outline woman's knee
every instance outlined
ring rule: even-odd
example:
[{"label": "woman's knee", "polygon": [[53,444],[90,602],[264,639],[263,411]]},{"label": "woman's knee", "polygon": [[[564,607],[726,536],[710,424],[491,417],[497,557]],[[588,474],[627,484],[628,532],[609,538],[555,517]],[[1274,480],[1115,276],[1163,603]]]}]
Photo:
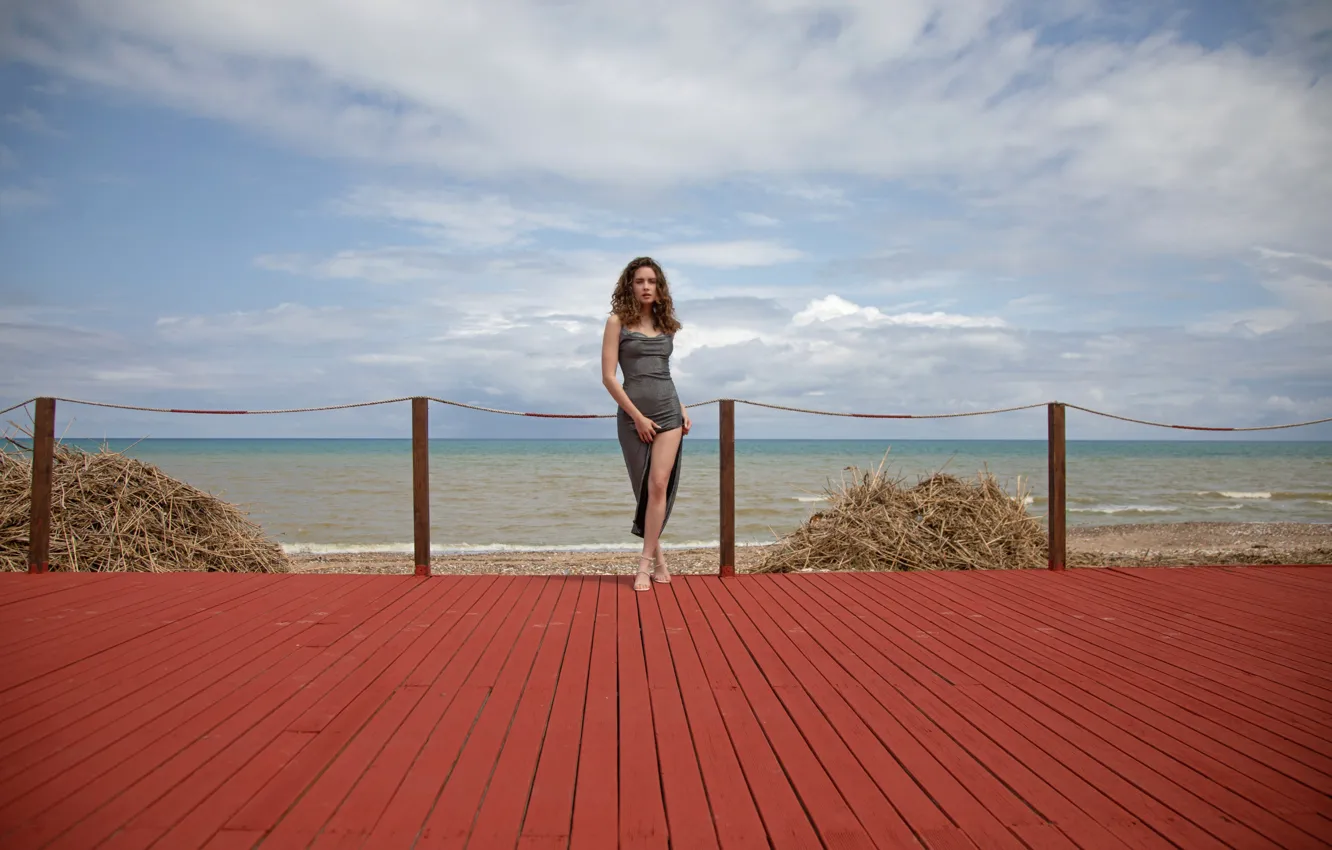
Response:
[{"label": "woman's knee", "polygon": [[666,496],[669,485],[669,474],[659,475],[654,472],[649,477],[649,498],[658,499]]}]

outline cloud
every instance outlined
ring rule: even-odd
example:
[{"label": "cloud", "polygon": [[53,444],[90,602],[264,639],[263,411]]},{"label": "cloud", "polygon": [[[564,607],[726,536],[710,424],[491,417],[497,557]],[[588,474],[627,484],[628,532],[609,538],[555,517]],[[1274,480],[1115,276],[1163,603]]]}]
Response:
[{"label": "cloud", "polygon": [[792,317],[792,323],[797,326],[806,326],[815,323],[834,323],[840,326],[901,326],[939,328],[1002,328],[1007,325],[1002,319],[995,317],[961,315],[936,311],[929,313],[906,312],[894,314],[881,312],[876,306],[862,307],[834,294],[811,302]]},{"label": "cloud", "polygon": [[[377,6],[294,0],[271,7],[174,0],[59,1],[23,7],[5,45],[12,55],[65,76],[141,93],[162,102],[253,128],[306,150],[386,164],[414,165],[483,180],[541,177],[609,187],[685,185],[748,174],[805,203],[838,204],[848,200],[839,180],[818,183],[810,174],[841,176],[849,187],[872,181],[902,181],[913,190],[944,193],[974,207],[1057,230],[1082,221],[1164,251],[1208,253],[1263,241],[1311,247],[1327,240],[1325,200],[1332,192],[1332,98],[1304,52],[1201,46],[1170,26],[1136,31],[1105,2],[1043,6],[1044,20],[1020,3],[851,0],[832,8],[803,3],[687,2],[644,35],[640,11],[619,3],[479,5],[445,16],[424,0],[404,0],[387,16]],[[581,226],[556,209],[534,218],[510,218],[502,200],[494,200],[473,223],[447,209],[412,210],[471,244],[502,244],[529,231]],[[1283,46],[1300,36],[1287,26]]]},{"label": "cloud", "polygon": [[15,111],[7,114],[4,119],[6,123],[33,134],[48,136],[58,136],[63,135],[50,125],[42,114],[30,107],[25,106]]},{"label": "cloud", "polygon": [[17,157],[11,149],[0,143],[0,169],[8,169],[16,167],[18,161]]},{"label": "cloud", "polygon": [[[939,311],[912,317],[830,293],[796,308],[774,298],[740,297],[678,301],[685,327],[677,339],[672,366],[683,401],[728,397],[831,410],[888,413],[954,412],[1041,402],[1056,398],[1119,413],[1190,424],[1262,424],[1324,415],[1332,401],[1332,322],[1296,324],[1258,336],[1186,334],[1174,328],[1031,332],[984,317]],[[356,310],[288,303],[268,310],[166,317],[134,340],[105,337],[55,352],[45,378],[10,376],[0,383],[0,391],[16,398],[58,392],[104,400],[184,407],[284,407],[422,394],[510,409],[558,412],[607,412],[614,407],[598,380],[603,309],[521,298],[499,301],[444,298],[403,309]],[[884,426],[742,408],[745,436],[827,436],[881,433]],[[1044,414],[896,426],[895,434],[1039,438]],[[457,415],[440,424],[451,435],[516,434],[512,421]],[[1078,415],[1076,429],[1080,436],[1152,436],[1153,432]],[[338,420],[343,433],[365,433],[381,416],[373,411]],[[263,433],[304,433],[323,424],[272,421]],[[0,357],[18,356],[26,337],[0,332]],[[559,425],[561,435],[605,435],[592,425]],[[172,423],[154,427],[154,435],[199,425]],[[711,429],[707,410],[695,418]]]},{"label": "cloud", "polygon": [[[971,0],[846,0],[835,5],[777,0],[683,0],[650,25],[625,3],[463,2],[445,16],[424,0],[370,3],[52,0],[21,5],[0,35],[4,53],[89,91],[116,92],[230,126],[304,154],[326,158],[328,240],[242,246],[258,270],[242,310],[181,307],[145,329],[141,319],[107,320],[108,339],[57,353],[3,386],[115,387],[116,395],[205,392],[250,407],[269,393],[285,404],[422,392],[524,409],[603,410],[610,404],[597,379],[600,333],[614,280],[628,257],[648,252],[668,267],[685,328],[675,344],[682,393],[692,398],[732,395],[805,406],[910,411],[974,409],[1062,397],[1148,417],[1242,423],[1306,414],[1332,397],[1328,244],[1332,244],[1332,110],[1318,16],[1256,13],[1258,34],[1194,36],[1185,14],[1094,0],[1041,4]],[[752,433],[830,434],[834,424],[745,411]],[[368,281],[379,289],[311,284],[265,303],[266,270],[321,281]],[[15,211],[51,202],[39,187],[0,189],[0,209]],[[945,423],[926,434],[1009,427],[989,421]],[[23,107],[8,126],[44,127],[42,114]],[[0,358],[24,363],[24,351],[0,338]]]},{"label": "cloud", "polygon": [[781,224],[779,219],[759,213],[742,211],[738,213],[736,217],[742,223],[754,227],[775,227]]},{"label": "cloud", "polygon": [[1198,333],[1234,333],[1260,336],[1294,326],[1332,321],[1332,260],[1312,254],[1258,247],[1255,252],[1257,258],[1254,264],[1260,286],[1274,303],[1237,310],[1216,311],[1191,324],[1190,329]]},{"label": "cloud", "polygon": [[800,260],[806,256],[804,252],[773,241],[747,240],[724,242],[683,243],[659,246],[652,249],[662,262],[722,269],[771,266]]},{"label": "cloud", "polygon": [[394,366],[398,365],[426,363],[428,359],[420,355],[385,353],[370,353],[351,356],[350,362],[361,364],[382,365]]},{"label": "cloud", "polygon": [[509,198],[499,195],[469,195],[446,191],[408,191],[383,187],[361,187],[335,205],[336,209],[345,214],[376,218],[409,225],[443,242],[467,248],[495,248],[525,241],[525,237],[545,231],[576,233],[599,233],[609,236],[623,235],[605,222],[593,221],[593,214],[565,206],[542,208],[515,205]]},{"label": "cloud", "polygon": [[396,283],[439,279],[450,272],[476,267],[481,264],[472,259],[458,256],[437,248],[414,246],[389,246],[375,249],[345,250],[324,258],[313,258],[296,254],[271,254],[258,256],[254,262],[259,268],[299,275],[330,279],[364,280],[376,283]]},{"label": "cloud", "polygon": [[315,343],[343,342],[365,338],[372,319],[361,312],[340,307],[312,307],[295,303],[284,303],[267,310],[233,312],[219,315],[165,316],[156,320],[156,329],[161,337],[170,341],[196,343],[220,343],[228,345],[252,344],[257,339],[279,346],[294,346]]},{"label": "cloud", "polygon": [[11,215],[32,210],[51,206],[53,202],[49,194],[35,189],[12,186],[0,187],[0,215]]}]

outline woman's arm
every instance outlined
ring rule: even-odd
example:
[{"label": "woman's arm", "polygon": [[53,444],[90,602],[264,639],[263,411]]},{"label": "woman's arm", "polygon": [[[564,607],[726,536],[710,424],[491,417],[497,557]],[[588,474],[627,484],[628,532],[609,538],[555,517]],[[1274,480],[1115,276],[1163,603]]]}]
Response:
[{"label": "woman's arm", "polygon": [[607,320],[603,336],[602,357],[602,378],[603,384],[617,404],[631,417],[641,438],[646,442],[651,442],[651,438],[658,429],[657,425],[646,418],[635,406],[616,378],[618,359],[620,328],[620,319],[612,314]]}]

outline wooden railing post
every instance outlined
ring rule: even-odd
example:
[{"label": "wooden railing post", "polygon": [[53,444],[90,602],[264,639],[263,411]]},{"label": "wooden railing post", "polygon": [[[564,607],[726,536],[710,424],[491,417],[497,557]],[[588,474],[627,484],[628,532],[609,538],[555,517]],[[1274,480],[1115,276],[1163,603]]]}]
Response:
[{"label": "wooden railing post", "polygon": [[720,463],[720,577],[732,577],[735,572],[735,402],[731,399],[722,399],[720,403],[719,449]]},{"label": "wooden railing post", "polygon": [[55,399],[43,397],[36,399],[36,406],[32,447],[33,454],[32,463],[31,500],[28,565],[28,573],[46,573],[49,568],[54,439]]},{"label": "wooden railing post", "polygon": [[1064,571],[1066,564],[1066,457],[1065,434],[1065,404],[1053,402],[1048,405],[1048,526],[1049,537],[1048,566],[1051,571]]},{"label": "wooden railing post", "polygon": [[415,396],[412,400],[412,460],[413,482],[414,556],[415,576],[431,576],[430,529],[429,450],[428,444],[429,432],[429,399]]}]

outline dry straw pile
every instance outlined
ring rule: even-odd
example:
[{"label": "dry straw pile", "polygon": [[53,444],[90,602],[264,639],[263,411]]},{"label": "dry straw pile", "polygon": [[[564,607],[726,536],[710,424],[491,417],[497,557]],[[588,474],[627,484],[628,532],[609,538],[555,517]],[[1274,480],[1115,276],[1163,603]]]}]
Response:
[{"label": "dry straw pile", "polygon": [[[287,572],[290,563],[278,544],[267,539],[261,528],[236,507],[165,474],[158,468],[104,448],[94,454],[58,443],[54,455],[50,563],[54,569],[80,571],[180,571]],[[0,571],[27,570],[31,495],[31,463],[29,451],[7,436],[0,451]]]},{"label": "dry straw pile", "polygon": [[787,572],[833,570],[939,570],[1031,568],[1046,566],[1048,541],[1040,522],[1025,512],[1026,491],[1019,482],[1017,495],[1008,495],[989,471],[981,472],[973,483],[939,472],[910,487],[884,474],[882,462],[878,468],[863,472],[852,466],[837,490],[828,489],[829,508],[813,515],[801,527],[772,546],[756,572]]}]

